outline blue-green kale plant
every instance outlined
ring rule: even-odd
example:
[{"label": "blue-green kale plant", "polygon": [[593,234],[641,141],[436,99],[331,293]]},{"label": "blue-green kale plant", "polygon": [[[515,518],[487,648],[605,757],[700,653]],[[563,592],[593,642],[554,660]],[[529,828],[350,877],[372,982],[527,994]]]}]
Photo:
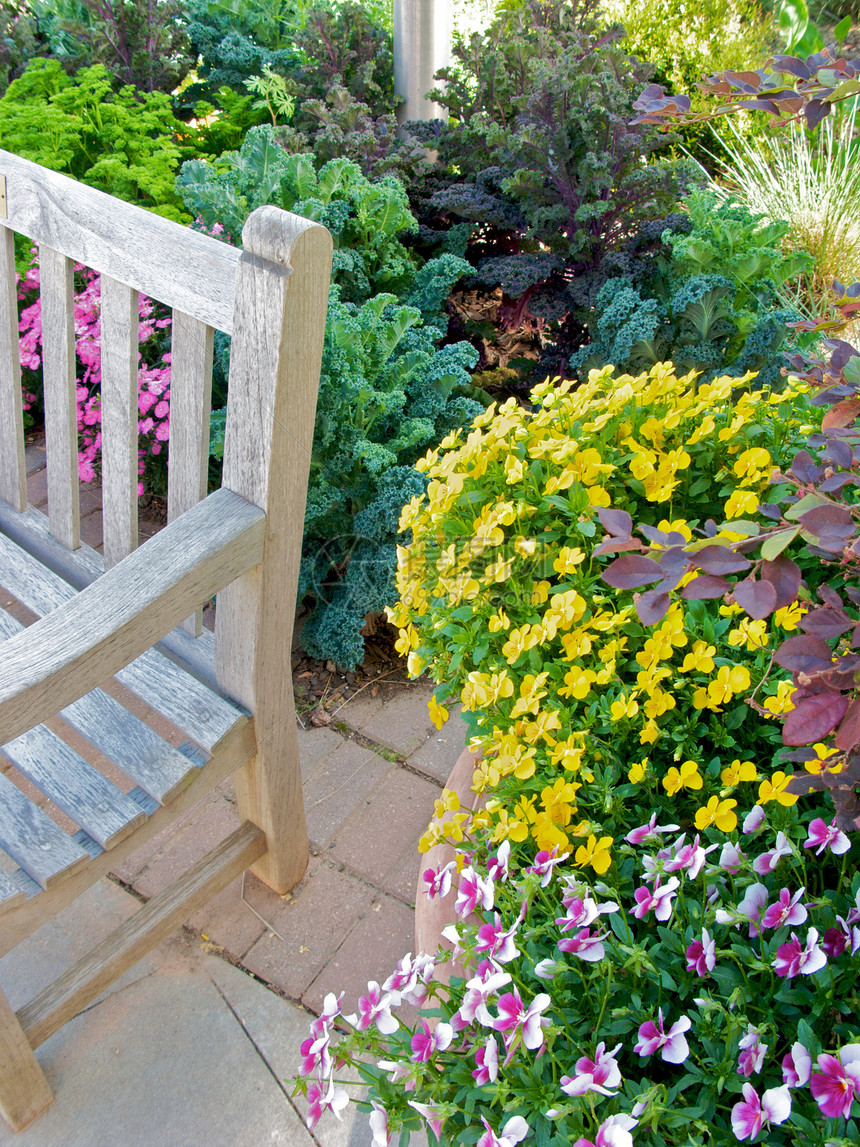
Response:
[{"label": "blue-green kale plant", "polygon": [[734,201],[720,200],[713,191],[696,191],[688,198],[686,216],[674,216],[675,229],[667,228],[662,235],[662,253],[638,267],[638,274],[612,278],[601,288],[587,322],[591,341],[571,356],[570,365],[583,375],[608,363],[635,375],[661,361],[672,361],[679,372],[698,370],[704,383],[719,375],[740,377],[748,371],[758,372],[758,384],[777,388],[786,365],[785,353],[793,348],[786,323],[800,318],[785,302],[791,282],[810,267],[812,258],[802,252],[784,253],[780,242],[789,229],[786,223],[765,221]]},{"label": "blue-green kale plant", "polygon": [[[220,222],[229,240],[238,242],[246,216],[261,203],[274,204],[325,224],[334,236],[333,283],[325,340],[305,528],[300,594],[307,598],[311,613],[300,634],[307,652],[348,668],[362,661],[365,618],[392,600],[399,513],[404,503],[424,489],[424,480],[411,464],[453,428],[468,424],[483,407],[470,396],[470,374],[478,356],[469,343],[445,343],[448,321],[443,307],[453,283],[470,269],[463,260],[449,253],[423,263],[401,243],[403,235],[417,229],[403,186],[393,175],[370,181],[353,162],[336,158],[318,168],[312,155],[291,155],[278,145],[273,127],[251,128],[240,151],[211,162],[191,161],[182,168],[177,184],[186,204],[208,231]],[[218,453],[223,415],[214,414],[213,450]],[[217,358],[223,373],[226,347],[220,342]]]}]

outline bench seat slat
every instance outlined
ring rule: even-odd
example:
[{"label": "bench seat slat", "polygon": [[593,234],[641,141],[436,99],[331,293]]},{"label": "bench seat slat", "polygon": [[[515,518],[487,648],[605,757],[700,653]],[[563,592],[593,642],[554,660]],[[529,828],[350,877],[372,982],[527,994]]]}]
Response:
[{"label": "bench seat slat", "polygon": [[4,775],[0,773],[0,847],[21,866],[24,871],[44,889],[87,863],[89,854],[71,839],[64,831]]},{"label": "bench seat slat", "polygon": [[12,907],[24,900],[24,893],[10,876],[7,875],[4,871],[0,870],[0,915]]},{"label": "bench seat slat", "polygon": [[[242,711],[220,696],[155,650],[151,649],[116,674],[117,679],[190,738],[211,752],[244,715]],[[42,617],[75,596],[76,590],[0,532],[0,567],[5,587],[30,610]]]},{"label": "bench seat slat", "polygon": [[112,848],[146,818],[144,812],[58,736],[43,726],[38,726],[0,748],[0,752],[59,808],[84,829],[105,849]]},{"label": "bench seat slat", "polygon": [[[159,804],[166,804],[182,791],[193,775],[198,764],[161,737],[145,723],[128,711],[116,699],[98,688],[60,712],[60,716],[131,779],[135,781]],[[22,624],[0,609],[0,638],[14,635],[23,628]],[[85,823],[73,814],[68,814],[79,823]],[[61,804],[52,796],[55,803]]]}]

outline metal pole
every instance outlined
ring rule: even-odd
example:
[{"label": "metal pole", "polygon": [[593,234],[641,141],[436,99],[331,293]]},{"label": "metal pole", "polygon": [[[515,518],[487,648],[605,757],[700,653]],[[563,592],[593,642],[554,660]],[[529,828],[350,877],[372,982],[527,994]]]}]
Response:
[{"label": "metal pole", "polygon": [[447,112],[440,105],[425,99],[426,93],[437,85],[433,78],[436,71],[450,63],[453,19],[453,0],[394,0],[393,18],[394,60],[394,91],[406,101],[397,108],[397,121],[447,118]]}]

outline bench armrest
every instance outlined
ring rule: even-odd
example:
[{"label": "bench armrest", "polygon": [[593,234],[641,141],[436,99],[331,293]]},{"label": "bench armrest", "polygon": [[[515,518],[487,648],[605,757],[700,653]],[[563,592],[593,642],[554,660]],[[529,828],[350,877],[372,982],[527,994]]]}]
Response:
[{"label": "bench armrest", "polygon": [[108,679],[160,639],[211,596],[261,561],[266,528],[265,511],[223,487],[186,512],[57,610],[3,642],[0,663],[0,744],[8,741],[49,718]]}]

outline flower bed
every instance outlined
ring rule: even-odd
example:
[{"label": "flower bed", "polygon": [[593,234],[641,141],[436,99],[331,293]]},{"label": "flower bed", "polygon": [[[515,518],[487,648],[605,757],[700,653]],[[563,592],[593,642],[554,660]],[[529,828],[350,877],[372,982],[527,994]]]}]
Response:
[{"label": "flower bed", "polygon": [[[424,1122],[441,1142],[508,1147],[532,1135],[538,1145],[718,1144],[760,1138],[771,1144],[857,1142],[852,1106],[860,1090],[856,981],[860,950],[860,877],[851,864],[851,840],[819,802],[787,790],[792,768],[776,757],[782,744],[777,717],[790,709],[794,682],[774,661],[774,650],[805,616],[794,592],[764,619],[745,616],[720,577],[679,566],[674,579],[663,569],[666,603],[605,582],[603,556],[642,562],[628,536],[634,518],[657,554],[681,546],[702,557],[710,547],[748,566],[729,546],[755,536],[761,504],[781,498],[771,471],[787,463],[817,418],[802,392],[739,391],[739,379],[720,379],[699,388],[664,364],[637,378],[593,371],[586,386],[538,386],[528,410],[511,403],[478,417],[469,434],[453,434],[420,464],[430,479],[426,496],[413,499],[400,522],[414,538],[399,554],[399,602],[392,612],[415,674],[428,667],[440,684],[430,708],[441,725],[448,699],[460,699],[481,760],[474,777],[486,807],[470,815],[446,792],[422,844],[448,839],[457,849],[457,861],[424,875],[428,896],[455,895],[459,923],[445,931],[468,972],[445,989],[433,979],[438,956],[406,957],[384,985],[370,984],[346,1037],[331,1049],[342,1002],[332,996],[302,1049],[311,1123],[348,1101],[334,1074],[334,1060],[357,1064],[370,1086],[371,1124],[376,1145]],[[842,768],[823,744],[805,765],[809,777]],[[403,1001],[426,1006],[414,1032],[399,1024],[395,1011]],[[810,590],[822,576],[821,563],[795,553]],[[786,551],[771,555],[771,573],[793,566]]]}]

